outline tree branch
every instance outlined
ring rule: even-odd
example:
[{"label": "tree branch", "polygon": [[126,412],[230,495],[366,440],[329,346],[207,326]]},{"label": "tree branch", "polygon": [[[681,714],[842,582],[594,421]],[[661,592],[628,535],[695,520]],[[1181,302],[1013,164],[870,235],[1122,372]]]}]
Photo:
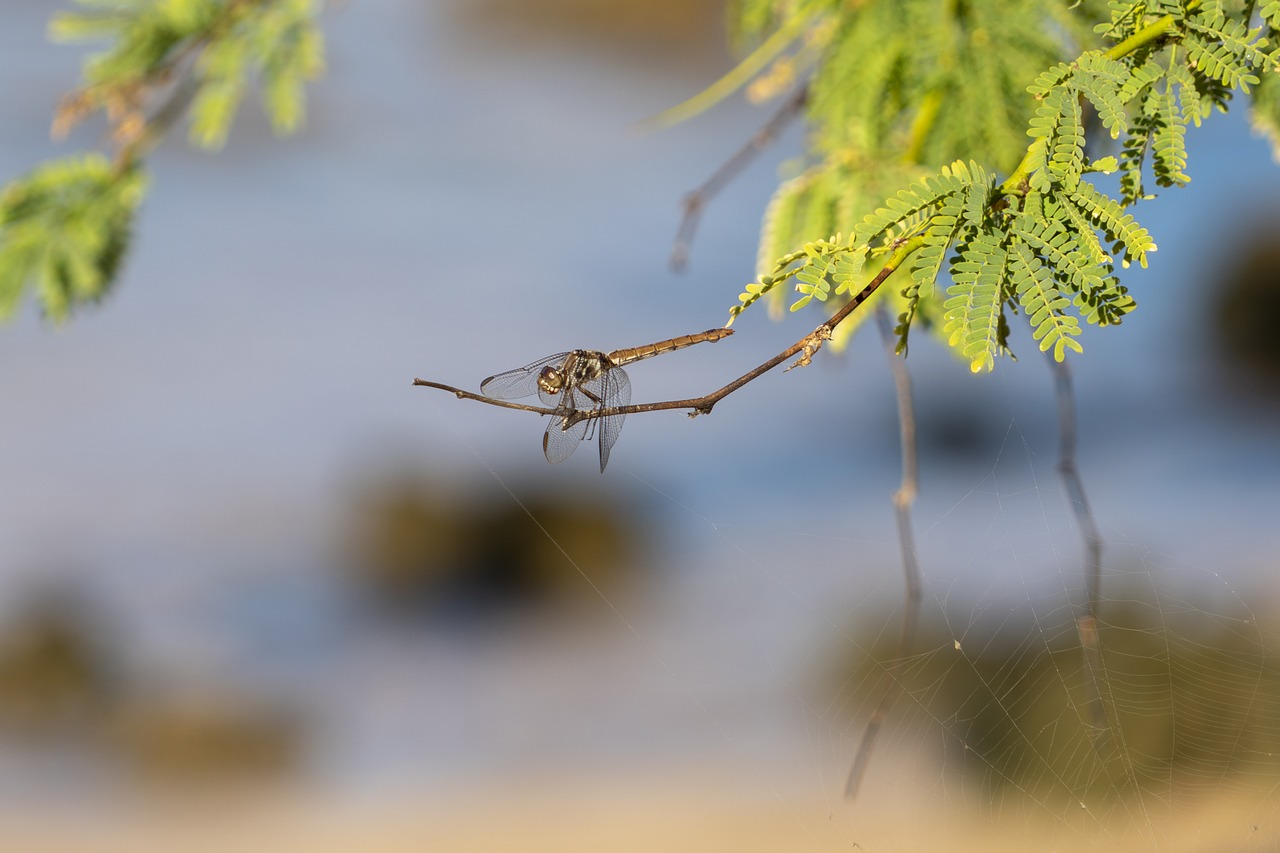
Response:
[{"label": "tree branch", "polygon": [[808,85],[802,83],[786,100],[775,113],[742,147],[719,167],[702,184],[686,195],[682,203],[683,213],[669,260],[670,268],[677,271],[683,270],[687,263],[692,242],[698,226],[703,208],[722,188],[736,177],[759,153],[772,144],[789,123],[802,111],[808,99]]},{"label": "tree branch", "polygon": [[500,400],[488,397],[441,383],[415,378],[412,385],[439,389],[452,393],[460,399],[468,399],[504,408],[533,412],[542,415],[558,414],[556,409],[517,403],[505,400]]},{"label": "tree branch", "polygon": [[[715,404],[725,397],[794,356],[800,356],[791,367],[806,366],[826,340],[830,339],[833,330],[870,297],[890,275],[898,269],[907,258],[923,244],[922,238],[914,237],[903,242],[872,280],[847,303],[811,332],[781,352],[724,386],[703,396],[687,399],[586,410],[574,410],[567,418],[566,428],[584,420],[673,409],[690,409],[690,416],[710,413]],[[558,414],[555,409],[514,403],[490,398],[441,383],[415,378],[412,385],[435,388],[452,393],[458,397],[501,407],[547,415]]]}]

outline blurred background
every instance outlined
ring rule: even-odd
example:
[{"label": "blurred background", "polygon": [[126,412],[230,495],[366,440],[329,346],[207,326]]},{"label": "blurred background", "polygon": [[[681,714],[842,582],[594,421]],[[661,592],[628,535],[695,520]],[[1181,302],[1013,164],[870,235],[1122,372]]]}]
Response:
[{"label": "blurred background", "polygon": [[[1055,477],[1057,430],[1050,373],[1025,335],[992,375],[976,377],[931,343],[912,346],[923,483],[915,514],[927,623],[858,803],[843,801],[844,780],[896,637],[902,583],[890,497],[900,477],[895,399],[880,342],[864,332],[844,355],[755,381],[694,421],[672,412],[631,416],[603,477],[589,447],[555,468],[541,458],[541,420],[410,386],[415,376],[475,389],[484,377],[571,347],[614,349],[718,326],[753,273],[758,222],[784,159],[800,149],[795,128],[708,209],[684,275],[666,269],[681,200],[768,117],[738,101],[663,134],[638,131],[637,122],[697,91],[729,67],[718,0],[616,4],[576,0],[365,0],[328,11],[329,74],[311,90],[308,127],[280,141],[248,102],[224,151],[212,157],[171,141],[154,160],[154,182],[119,289],[100,306],[54,328],[29,309],[0,336],[0,841],[13,850],[364,848],[394,850],[849,849],[1026,849],[1029,839],[1061,849],[1269,850],[1280,836],[1280,697],[1275,624],[1280,596],[1280,356],[1269,320],[1280,306],[1280,171],[1240,110],[1189,134],[1194,182],[1139,211],[1160,246],[1150,268],[1125,273],[1140,307],[1119,329],[1088,331],[1076,371],[1084,482],[1106,541],[1103,621],[1126,742],[1118,768],[1091,766],[1065,734],[1081,714],[1072,618],[1084,595],[1075,520]],[[0,15],[0,177],[97,140],[48,141],[52,107],[76,82],[81,50],[46,43],[47,2],[9,0]],[[630,368],[636,402],[694,396],[721,386],[804,334],[817,315],[770,323],[762,312],[741,317],[735,337]]]}]

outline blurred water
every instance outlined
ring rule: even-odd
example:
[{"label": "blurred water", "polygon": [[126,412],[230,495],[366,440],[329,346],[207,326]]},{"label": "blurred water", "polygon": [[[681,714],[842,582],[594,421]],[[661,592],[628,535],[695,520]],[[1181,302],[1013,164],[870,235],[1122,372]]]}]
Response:
[{"label": "blurred water", "polygon": [[[753,270],[755,227],[773,184],[778,152],[746,172],[708,211],[686,276],[664,269],[681,199],[763,119],[737,103],[664,135],[638,134],[632,123],[690,93],[725,66],[720,55],[677,62],[572,49],[514,50],[456,30],[445,3],[368,0],[328,12],[330,74],[312,90],[310,124],[296,139],[275,141],[251,104],[217,157],[171,144],[156,157],[154,183],[118,294],[59,329],[27,314],[1,332],[0,591],[15,591],[50,572],[96,591],[125,625],[140,667],[251,684],[304,702],[324,745],[315,766],[327,784],[364,791],[423,777],[436,783],[548,764],[610,768],[671,759],[732,764],[764,785],[788,773],[840,775],[850,740],[805,698],[832,645],[850,644],[848,619],[898,595],[890,495],[898,474],[892,393],[875,340],[856,340],[848,359],[760,379],[692,422],[674,413],[630,418],[606,477],[652,503],[664,570],[634,597],[602,601],[584,625],[522,624],[479,636],[369,628],[351,610],[332,547],[353,481],[369,466],[409,458],[463,491],[506,481],[519,500],[530,475],[561,486],[599,478],[589,457],[549,469],[539,455],[540,423],[409,386],[414,375],[473,388],[488,375],[570,346],[617,348],[718,325]],[[1274,590],[1280,451],[1273,411],[1260,416],[1216,392],[1201,324],[1211,281],[1241,210],[1273,211],[1280,173],[1238,114],[1191,133],[1193,186],[1151,202],[1141,214],[1160,246],[1150,269],[1127,273],[1140,308],[1119,330],[1089,331],[1077,370],[1085,483],[1116,562]],[[922,410],[972,424],[981,440],[967,463],[926,446],[917,526],[931,598],[1026,601],[1037,583],[1077,590],[1074,525],[1054,479],[1055,421],[1048,373],[1023,334],[1020,360],[978,379],[931,346],[915,346],[911,361]],[[0,37],[0,176],[75,148],[46,140],[50,105],[74,82],[78,51],[43,42],[47,3],[6,3]],[[634,367],[636,401],[704,393],[798,338],[813,317],[772,325],[749,314],[732,339]]]}]

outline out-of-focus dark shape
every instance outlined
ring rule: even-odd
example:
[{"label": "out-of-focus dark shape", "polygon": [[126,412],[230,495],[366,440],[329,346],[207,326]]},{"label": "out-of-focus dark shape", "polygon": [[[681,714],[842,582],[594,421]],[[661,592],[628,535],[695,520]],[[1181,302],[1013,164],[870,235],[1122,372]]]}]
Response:
[{"label": "out-of-focus dark shape", "polygon": [[354,508],[345,549],[356,566],[356,580],[389,602],[405,602],[409,597],[418,598],[426,590],[442,582],[465,558],[468,546],[465,540],[468,534],[458,517],[456,507],[447,502],[443,494],[424,488],[409,478],[369,488]]},{"label": "out-of-focus dark shape", "polygon": [[85,601],[66,590],[42,590],[19,609],[0,633],[0,727],[11,734],[39,737],[80,734],[97,726],[118,688],[118,663],[100,622]]},{"label": "out-of-focus dark shape", "polygon": [[423,611],[438,616],[466,618],[491,614],[511,607],[561,602],[593,594],[593,587],[612,588],[637,561],[638,544],[643,538],[631,508],[619,498],[594,488],[583,492],[564,493],[521,487],[519,503],[505,492],[472,498],[454,493],[424,475],[409,474],[366,485],[353,506],[344,548],[358,584],[379,604],[409,614]]},{"label": "out-of-focus dark shape", "polygon": [[118,755],[146,781],[197,783],[260,782],[285,777],[298,769],[303,750],[302,728],[294,715],[248,696],[227,692],[201,692],[152,699],[141,697],[119,708],[113,719],[111,743]]},{"label": "out-of-focus dark shape", "polygon": [[[1214,291],[1216,323],[1213,327],[1219,350],[1224,354],[1228,384],[1268,402],[1280,399],[1280,337],[1275,328],[1280,314],[1280,229],[1267,232],[1259,232],[1232,254],[1236,264],[1220,278]],[[1258,222],[1274,221],[1274,217],[1263,217]]]},{"label": "out-of-focus dark shape", "polygon": [[[1265,626],[1247,612],[1224,613],[1216,604],[1181,601],[1175,610],[1151,596],[1104,602],[1100,614],[1104,693],[1110,726],[1096,751],[1091,736],[1082,655],[1072,621],[995,614],[990,627],[960,619],[951,623],[965,625],[962,638],[946,632],[948,621],[933,613],[922,626],[921,653],[901,663],[904,716],[890,725],[942,728],[945,766],[977,779],[991,796],[1019,791],[1040,801],[1055,797],[1092,802],[1122,793],[1147,795],[1211,788],[1226,779],[1274,786],[1280,779],[1280,659]],[[835,673],[836,683],[854,690],[844,704],[865,715],[876,700],[892,649],[891,639],[879,638],[871,655]]]},{"label": "out-of-focus dark shape", "polygon": [[[938,465],[959,468],[975,465],[988,468],[998,456],[1004,440],[1003,416],[999,402],[986,395],[982,389],[966,387],[962,396],[946,388],[932,387],[916,401],[916,433],[922,469],[933,472]],[[900,437],[896,408],[891,404],[883,406],[883,418],[877,431],[878,451],[892,458],[898,458]]]},{"label": "out-of-focus dark shape", "polygon": [[654,0],[638,3],[627,0],[455,0],[451,9],[463,32],[473,39],[496,40],[528,49],[545,50],[576,44],[581,48],[602,47],[616,55],[630,53],[662,58],[654,70],[668,70],[672,62],[699,66],[717,55],[706,48],[724,40],[724,0]]},{"label": "out-of-focus dark shape", "polygon": [[230,690],[217,691],[199,684],[180,692],[159,674],[128,665],[127,648],[108,627],[97,601],[70,588],[41,588],[9,611],[0,630],[0,735],[14,740],[53,747],[70,747],[84,757],[97,756],[111,766],[135,767],[143,778],[163,778],[166,782],[245,781],[279,778],[299,765],[304,745],[298,718],[253,696]]}]

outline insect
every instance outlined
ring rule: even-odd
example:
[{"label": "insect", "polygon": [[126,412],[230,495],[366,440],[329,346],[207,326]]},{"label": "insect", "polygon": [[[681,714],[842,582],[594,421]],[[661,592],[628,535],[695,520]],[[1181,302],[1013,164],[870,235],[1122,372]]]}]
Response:
[{"label": "insect", "polygon": [[612,448],[620,434],[625,414],[615,414],[603,417],[573,417],[578,412],[594,412],[629,405],[631,396],[631,384],[623,365],[704,342],[716,342],[732,334],[732,329],[718,328],[696,334],[677,337],[642,346],[616,350],[608,353],[580,349],[548,356],[523,367],[489,377],[481,383],[481,393],[493,399],[508,400],[537,395],[545,405],[555,409],[543,437],[544,455],[552,465],[567,459],[589,433],[598,429],[601,473],[605,469]]}]

